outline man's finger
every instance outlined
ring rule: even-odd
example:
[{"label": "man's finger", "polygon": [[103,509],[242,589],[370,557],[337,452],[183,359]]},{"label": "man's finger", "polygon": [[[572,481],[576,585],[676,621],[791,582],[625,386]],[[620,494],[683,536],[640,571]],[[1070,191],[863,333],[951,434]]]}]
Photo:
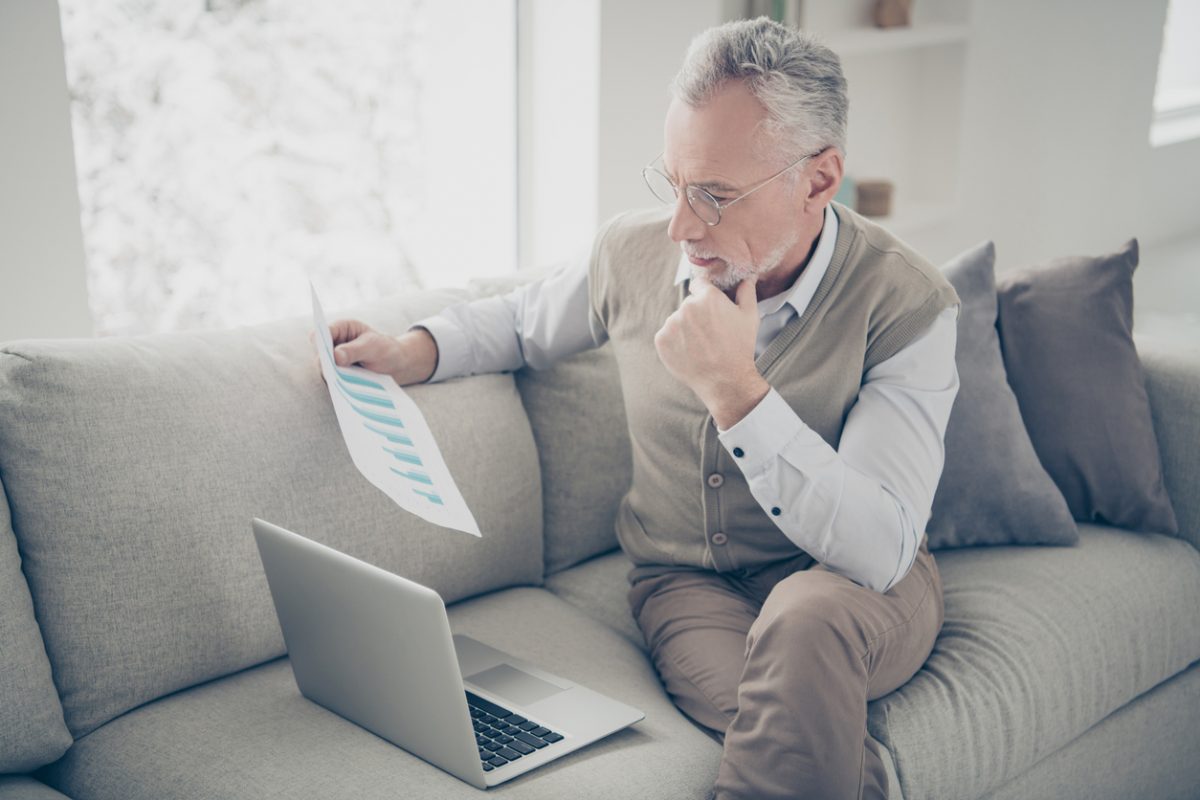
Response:
[{"label": "man's finger", "polygon": [[360,360],[361,356],[361,339],[356,339],[349,342],[339,345],[334,348],[334,361],[339,366],[349,366]]},{"label": "man's finger", "polygon": [[740,309],[757,309],[757,305],[756,286],[758,277],[757,274],[753,274],[746,278],[738,285],[736,293],[736,303]]}]

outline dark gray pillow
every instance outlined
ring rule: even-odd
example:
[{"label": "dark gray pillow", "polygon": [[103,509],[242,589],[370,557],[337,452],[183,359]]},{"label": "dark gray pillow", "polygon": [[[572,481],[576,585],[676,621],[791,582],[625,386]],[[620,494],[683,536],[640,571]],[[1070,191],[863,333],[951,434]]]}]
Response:
[{"label": "dark gray pillow", "polygon": [[984,545],[1023,544],[1069,545],[1078,542],[1078,531],[1062,495],[1040,463],[1022,421],[1016,398],[1008,385],[996,328],[997,308],[993,244],[989,241],[961,254],[943,267],[943,272],[958,294],[962,305],[958,322],[956,360],[961,385],[947,427],[945,442],[945,464],[927,528],[930,549]]},{"label": "dark gray pillow", "polygon": [[1163,483],[1162,466],[1143,371],[1132,337],[1133,317],[1132,277],[1138,262],[1137,240],[1130,240],[1117,252],[1106,256],[1062,258],[1006,277],[999,287],[999,326],[1009,383],[1016,395],[1025,424],[1039,458],[1063,494],[1075,519],[1137,530],[1177,534],[1178,523]]}]

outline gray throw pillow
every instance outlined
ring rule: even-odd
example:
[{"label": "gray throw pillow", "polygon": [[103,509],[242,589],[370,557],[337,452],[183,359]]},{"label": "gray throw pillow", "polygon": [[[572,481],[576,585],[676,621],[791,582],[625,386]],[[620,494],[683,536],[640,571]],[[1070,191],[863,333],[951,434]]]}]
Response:
[{"label": "gray throw pillow", "polygon": [[945,442],[945,464],[927,527],[930,549],[984,545],[1023,544],[1069,545],[1078,542],[1078,531],[1062,496],[1040,463],[1023,424],[1015,396],[1008,385],[996,328],[997,308],[993,244],[988,241],[960,255],[944,266],[942,271],[958,293],[961,303],[957,334],[956,363],[961,384],[947,427]]},{"label": "gray throw pillow", "polygon": [[1132,338],[1133,316],[1132,277],[1138,262],[1138,243],[1131,239],[1116,253],[1098,257],[1067,257],[1005,277],[999,288],[999,326],[1009,383],[1016,395],[1025,424],[1040,459],[1064,495],[1075,519],[1143,531],[1176,534],[1179,526],[1164,485],[1161,459],[1153,425],[1143,370]]}]

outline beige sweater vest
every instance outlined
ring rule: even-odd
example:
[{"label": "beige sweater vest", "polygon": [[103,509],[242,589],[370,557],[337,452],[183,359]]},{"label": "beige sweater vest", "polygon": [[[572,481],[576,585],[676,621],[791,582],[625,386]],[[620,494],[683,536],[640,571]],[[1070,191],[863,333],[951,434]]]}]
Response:
[{"label": "beige sweater vest", "polygon": [[[638,567],[694,567],[725,571],[751,569],[801,553],[752,496],[738,465],[720,443],[711,415],[690,389],[670,375],[660,361],[653,343],[655,334],[687,295],[687,283],[673,285],[681,250],[667,235],[668,214],[660,210],[625,214],[608,223],[596,239],[589,272],[592,320],[608,333],[619,368],[633,454],[633,482],[619,509],[616,526],[620,544]],[[868,370],[895,354],[927,329],[941,311],[959,300],[938,269],[883,229],[846,208],[835,204],[840,226],[832,260],[805,313],[789,322],[757,359],[758,370],[805,422],[836,450],[844,422]],[[706,480],[713,472],[725,479],[714,489]]]}]

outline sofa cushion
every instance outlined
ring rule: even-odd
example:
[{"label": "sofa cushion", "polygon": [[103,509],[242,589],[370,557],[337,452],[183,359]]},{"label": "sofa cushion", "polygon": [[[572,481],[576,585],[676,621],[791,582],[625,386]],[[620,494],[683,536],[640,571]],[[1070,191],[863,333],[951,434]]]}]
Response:
[{"label": "sofa cushion", "polygon": [[570,569],[546,577],[545,587],[556,595],[619,633],[637,647],[645,649],[645,639],[631,613],[627,598],[629,588],[628,575],[634,565],[622,551],[618,549],[584,562]]},{"label": "sofa cushion", "polygon": [[[80,740],[65,758],[44,773],[45,779],[79,800],[118,798],[125,800],[212,797],[254,799],[266,797],[311,798],[481,798],[479,791],[301,697],[287,660],[279,660],[154,702],[118,719]],[[453,629],[500,646],[556,673],[642,709],[647,719],[590,747],[493,790],[489,795],[552,800],[584,796],[579,787],[589,787],[586,796],[656,798],[701,797],[715,777],[721,748],[674,709],[644,655],[622,637],[542,589],[512,589],[450,608]]]},{"label": "sofa cushion", "polygon": [[[498,587],[540,582],[542,572],[541,502],[536,455],[526,416],[510,376],[485,376],[447,385],[413,387],[410,393],[438,436],[440,448],[483,532],[482,539],[434,526],[403,510],[363,478],[349,459],[307,335],[310,323],[303,319],[236,331],[114,339],[12,343],[0,350],[0,465],[12,502],[14,526],[70,731],[79,736],[128,709],[170,692],[280,656],[284,645],[250,529],[256,515],[435,588],[449,601]],[[355,315],[393,331],[457,298],[424,293],[355,311]]]},{"label": "sofa cushion", "polygon": [[869,730],[893,754],[906,800],[976,797],[1020,774],[1116,710],[1200,658],[1200,554],[1187,543],[1171,537],[1082,524],[1079,545],[1072,548],[1015,547],[955,550],[937,554],[945,595],[945,623],[928,662],[908,684],[869,705]]},{"label": "sofa cushion", "polygon": [[1187,340],[1167,340],[1146,336],[1138,336],[1137,341],[1139,356],[1146,373],[1146,386],[1163,464],[1164,482],[1179,524],[1179,535],[1200,549],[1200,448],[1200,415],[1196,411],[1200,390],[1200,339]]},{"label": "sofa cushion", "polygon": [[631,449],[616,363],[609,345],[574,356],[546,370],[522,369],[516,373],[517,385],[529,416],[541,466],[545,533],[545,569],[547,576],[616,547],[615,521],[617,509],[632,480]]},{"label": "sofa cushion", "polygon": [[1164,485],[1161,461],[1143,371],[1132,336],[1133,318],[1133,274],[1138,262],[1137,241],[1131,239],[1120,251],[1106,256],[1064,258],[1006,276],[999,284],[999,326],[1008,377],[1038,456],[1061,490],[1075,519],[1137,530],[1176,534],[1179,527]]},{"label": "sofa cushion", "polygon": [[65,725],[62,708],[53,680],[42,636],[35,618],[33,604],[21,567],[21,558],[10,525],[10,517],[4,487],[0,483],[0,773],[28,771],[58,758],[71,744],[72,738]]},{"label": "sofa cushion", "polygon": [[0,800],[71,800],[66,796],[44,784],[30,777],[23,775],[0,775]]},{"label": "sofa cushion", "polygon": [[1021,418],[1017,401],[1007,382],[996,326],[997,302],[994,269],[995,248],[990,240],[965,252],[943,267],[943,272],[958,294],[962,304],[957,327],[956,365],[961,383],[945,433],[945,463],[926,528],[930,549],[999,544],[1075,544],[1078,531],[1063,496],[1040,463]]}]

